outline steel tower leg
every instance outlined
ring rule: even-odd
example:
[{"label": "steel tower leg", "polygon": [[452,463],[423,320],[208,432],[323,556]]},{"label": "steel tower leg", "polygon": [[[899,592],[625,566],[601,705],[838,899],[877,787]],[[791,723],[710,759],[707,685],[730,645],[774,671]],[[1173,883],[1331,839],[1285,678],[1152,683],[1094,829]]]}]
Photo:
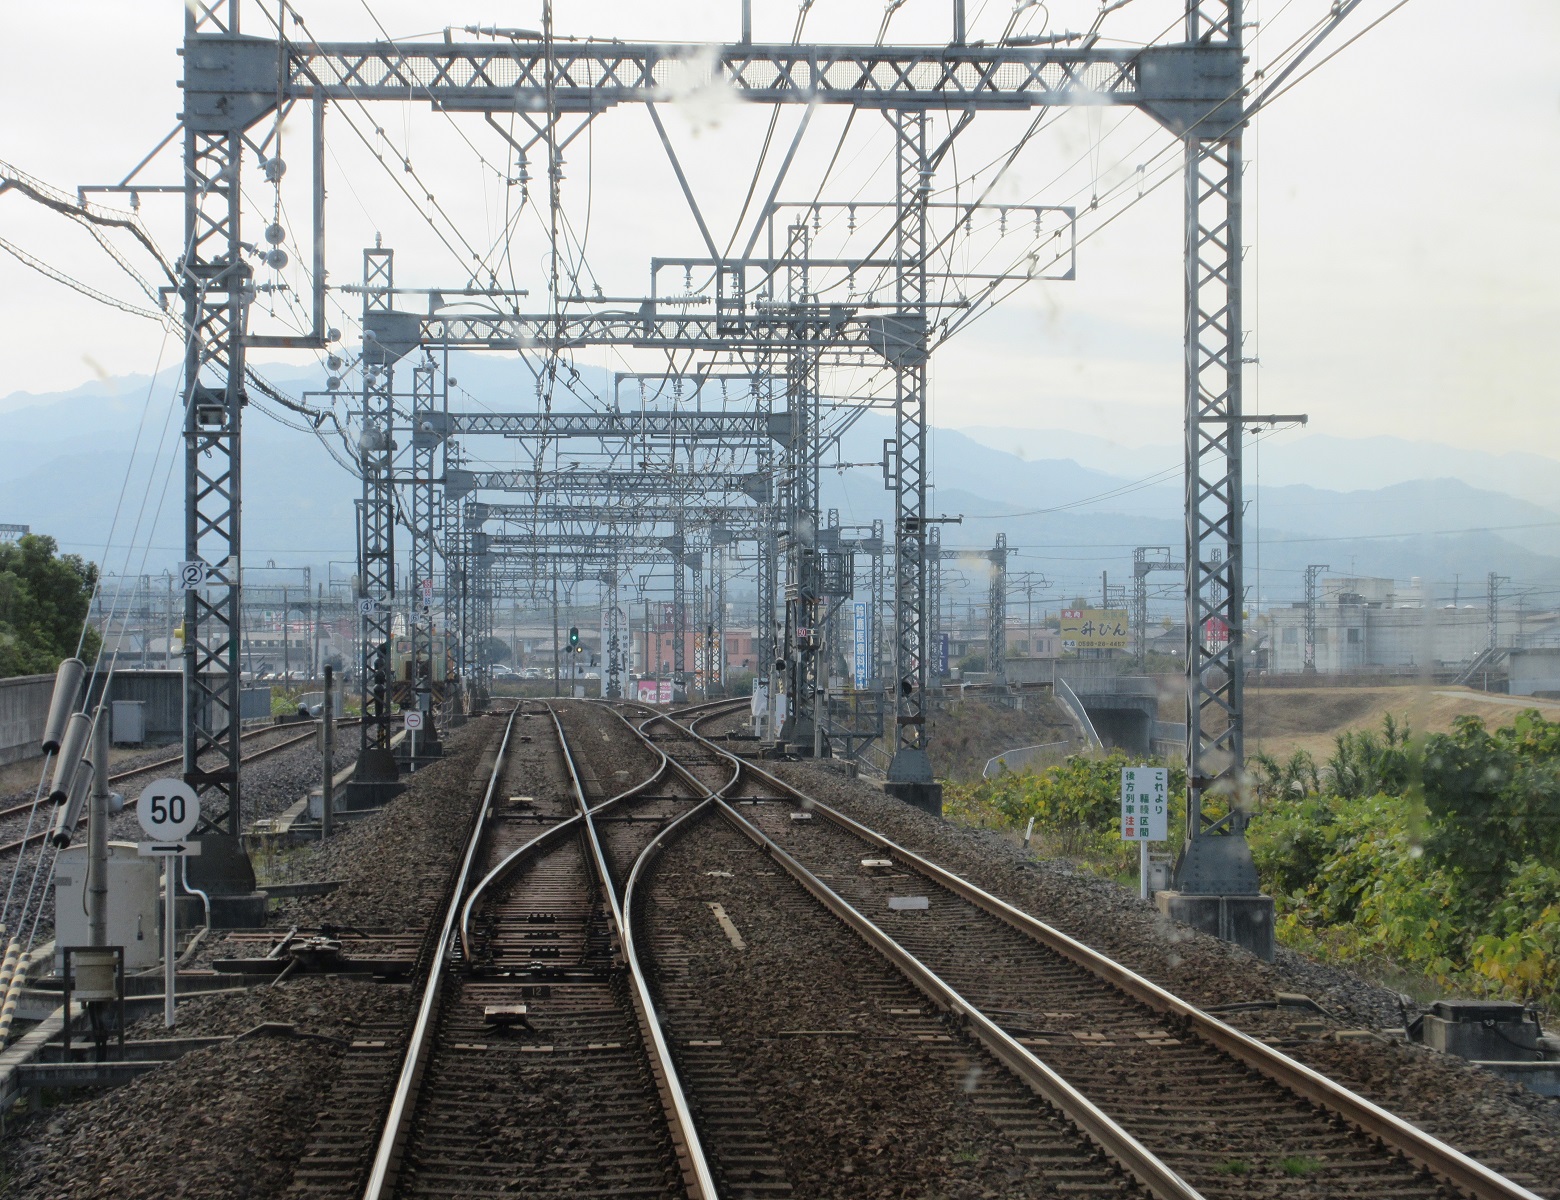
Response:
[{"label": "steel tower leg", "polygon": [[1133,597],[1130,615],[1134,631],[1137,661],[1140,665],[1146,663],[1148,589],[1147,578],[1148,571],[1146,558],[1147,548],[1138,546],[1134,551]]},{"label": "steel tower leg", "polygon": [[997,533],[993,550],[988,553],[992,568],[988,599],[988,611],[987,668],[995,685],[1004,691],[1007,686],[1006,655],[1006,608],[1008,547],[1006,533]]},{"label": "steel tower leg", "polygon": [[432,594],[434,579],[434,528],[435,514],[434,477],[436,454],[443,439],[439,432],[447,402],[440,405],[435,391],[436,373],[431,362],[414,367],[412,423],[412,480],[410,485],[411,575],[409,594],[412,693],[415,706],[426,715],[430,724],[418,738],[419,756],[436,756],[442,753],[433,711],[434,649],[435,645]]},{"label": "steel tower leg", "polygon": [[793,313],[787,351],[786,399],[791,423],[785,462],[781,528],[786,552],[787,579],[784,639],[789,676],[787,720],[780,737],[808,754],[813,744],[820,641],[818,558],[819,498],[818,390],[809,276],[810,232],[804,220],[787,228],[787,301]]},{"label": "steel tower leg", "polygon": [[622,698],[622,677],[623,673],[619,600],[619,571],[615,566],[606,574],[607,606],[606,611],[607,643],[604,648],[603,661],[605,685],[604,695],[610,699]]},{"label": "steel tower leg", "polygon": [[891,480],[895,496],[895,699],[896,747],[887,773],[891,791],[906,801],[940,813],[941,787],[935,784],[927,751],[926,698],[928,659],[926,614],[927,582],[925,442],[926,434],[927,287],[928,201],[933,170],[928,151],[929,115],[923,110],[897,110],[887,115],[895,132],[897,166],[895,256],[898,266],[895,283],[900,345],[895,356],[896,434]]},{"label": "steel tower leg", "polygon": [[[443,707],[445,727],[455,727],[464,722],[464,629],[462,623],[461,592],[464,585],[464,532],[461,516],[461,502],[442,491],[439,497],[440,552],[443,564],[442,620],[445,642],[445,681]],[[457,461],[458,450],[451,446],[446,448],[446,467]]]},{"label": "steel tower leg", "polygon": [[[766,501],[760,504],[758,518],[760,532],[756,540],[756,614],[755,647],[757,659],[755,678],[770,681],[771,694],[779,681],[774,669],[777,647],[776,634],[778,543],[772,455],[766,451],[759,454],[758,469],[769,476]],[[752,384],[756,411],[767,418],[773,414],[773,377],[770,371],[770,358],[764,354],[755,364]]]},{"label": "steel tower leg", "polygon": [[488,544],[486,534],[473,536],[473,552],[471,556],[472,635],[474,648],[472,673],[473,685],[473,704],[478,711],[487,709],[491,700],[492,667],[490,650],[494,634],[494,606],[493,553]]},{"label": "steel tower leg", "polygon": [[672,662],[674,693],[674,701],[686,698],[686,636],[687,630],[686,607],[687,603],[686,582],[687,558],[686,553],[687,543],[685,531],[679,526],[675,535],[676,545],[673,551],[673,633]]},{"label": "steel tower leg", "polygon": [[[255,909],[253,869],[243,848],[240,767],[241,492],[241,431],[244,396],[244,344],[248,307],[254,292],[241,238],[242,125],[191,110],[185,113],[185,247],[180,288],[188,334],[184,369],[185,439],[184,693],[183,777],[201,797],[203,854],[188,865],[192,881],[213,896],[213,922],[226,926],[263,924],[264,900]],[[198,34],[237,33],[237,4],[218,2],[190,7],[186,17],[185,72],[195,70]]]},{"label": "steel tower leg", "polygon": [[695,539],[689,552],[689,563],[691,575],[692,610],[690,623],[693,633],[694,646],[692,690],[704,691],[708,683],[705,667],[703,631],[705,627],[706,599],[704,568],[704,558],[701,543]]},{"label": "steel tower leg", "polygon": [[361,529],[359,547],[360,688],[362,709],[359,760],[345,800],[347,808],[373,807],[401,790],[398,768],[390,748],[393,675],[391,644],[395,600],[393,459],[394,451],[393,354],[369,334],[370,315],[393,307],[393,251],[378,246],[364,250],[363,314],[364,318],[362,429],[359,456],[362,478]]},{"label": "steel tower leg", "polygon": [[886,553],[884,523],[880,518],[872,521],[872,551],[870,557],[869,592],[869,676],[873,690],[879,694],[883,686],[883,616],[885,609],[885,575]]},{"label": "steel tower leg", "polygon": [[[1260,886],[1246,838],[1248,793],[1243,758],[1244,627],[1241,355],[1242,183],[1241,128],[1194,128],[1185,139],[1185,491],[1188,832],[1174,875],[1178,896],[1163,896],[1161,904],[1178,916],[1269,957],[1273,954],[1272,901],[1258,895]],[[1193,44],[1241,44],[1241,0],[1196,0],[1187,6],[1187,34]]]}]

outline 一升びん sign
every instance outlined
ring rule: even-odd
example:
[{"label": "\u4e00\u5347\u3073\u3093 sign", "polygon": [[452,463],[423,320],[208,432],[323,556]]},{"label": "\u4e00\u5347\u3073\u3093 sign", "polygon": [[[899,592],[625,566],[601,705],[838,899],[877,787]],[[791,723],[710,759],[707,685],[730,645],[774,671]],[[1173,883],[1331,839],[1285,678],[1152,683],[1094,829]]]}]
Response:
[{"label": "\u4e00\u5347\u3073\u3093 sign", "polygon": [[1084,648],[1107,649],[1123,649],[1128,647],[1129,627],[1127,610],[1113,609],[1063,609],[1060,615],[1060,636],[1065,650],[1075,650]]}]

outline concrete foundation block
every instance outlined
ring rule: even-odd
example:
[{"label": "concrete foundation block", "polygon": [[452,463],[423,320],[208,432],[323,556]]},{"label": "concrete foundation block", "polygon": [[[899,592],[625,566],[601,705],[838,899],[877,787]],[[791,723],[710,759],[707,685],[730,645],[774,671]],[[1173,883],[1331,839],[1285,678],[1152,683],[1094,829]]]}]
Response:
[{"label": "concrete foundation block", "polygon": [[1519,1003],[1488,1001],[1437,1001],[1423,1019],[1423,1042],[1433,1049],[1475,1061],[1506,1060],[1510,1061],[1533,1060],[1543,1057],[1539,1045],[1540,1028]]},{"label": "concrete foundation block", "polygon": [[1560,1098],[1560,1062],[1482,1061],[1478,1061],[1474,1064],[1489,1071],[1507,1081],[1520,1084],[1539,1095],[1554,1098]]},{"label": "concrete foundation block", "polygon": [[266,905],[268,897],[262,890],[250,893],[211,895],[212,927],[220,929],[248,929],[265,927],[266,921]]},{"label": "concrete foundation block", "polygon": [[340,810],[345,812],[370,810],[382,807],[406,789],[406,785],[398,781],[375,781],[353,780],[337,791],[335,799]]},{"label": "concrete foundation block", "polygon": [[1269,895],[1197,895],[1168,890],[1155,893],[1155,902],[1160,912],[1174,920],[1249,950],[1265,961],[1272,961],[1275,953],[1274,902]]},{"label": "concrete foundation block", "polygon": [[943,785],[935,782],[900,782],[890,781],[883,785],[884,793],[900,800],[911,806],[941,818],[943,809]]}]

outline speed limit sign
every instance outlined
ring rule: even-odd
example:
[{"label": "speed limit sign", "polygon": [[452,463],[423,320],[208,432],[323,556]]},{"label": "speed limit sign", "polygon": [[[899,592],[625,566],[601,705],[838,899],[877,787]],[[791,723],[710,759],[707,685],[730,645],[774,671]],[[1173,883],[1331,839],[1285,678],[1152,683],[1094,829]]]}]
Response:
[{"label": "speed limit sign", "polygon": [[137,804],[137,817],[142,828],[151,839],[161,842],[174,842],[183,840],[196,826],[200,813],[199,799],[193,788],[178,779],[159,779],[150,784],[141,792]]}]

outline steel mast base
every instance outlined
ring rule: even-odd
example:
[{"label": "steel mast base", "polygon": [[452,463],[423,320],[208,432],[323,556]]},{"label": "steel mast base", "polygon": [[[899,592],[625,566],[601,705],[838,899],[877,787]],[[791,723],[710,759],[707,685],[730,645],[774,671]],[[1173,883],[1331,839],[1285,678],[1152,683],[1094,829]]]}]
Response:
[{"label": "steel mast base", "polygon": [[885,793],[921,810],[940,817],[942,813],[943,785],[934,779],[928,755],[923,748],[911,746],[900,746],[895,753],[889,767],[887,780],[883,786]]}]

